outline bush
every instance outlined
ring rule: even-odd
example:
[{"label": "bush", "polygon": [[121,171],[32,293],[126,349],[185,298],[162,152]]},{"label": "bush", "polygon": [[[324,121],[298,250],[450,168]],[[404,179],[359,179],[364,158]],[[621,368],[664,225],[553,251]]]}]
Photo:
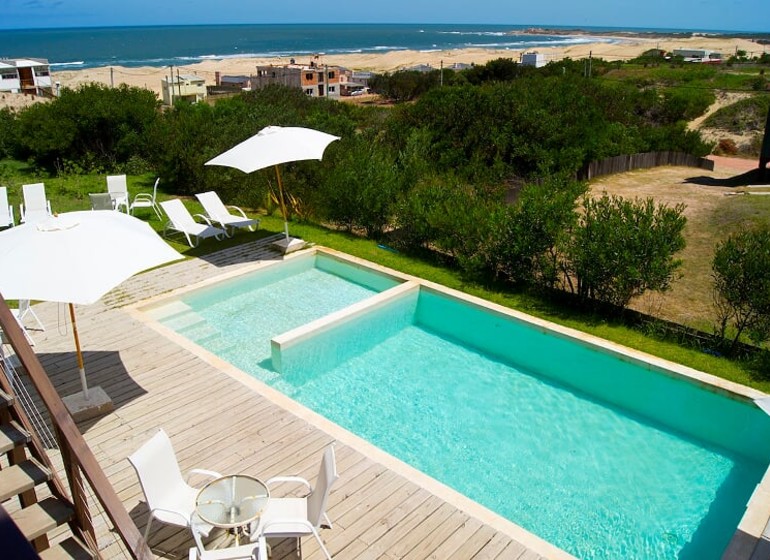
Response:
[{"label": "bush", "polygon": [[558,250],[564,243],[564,238],[572,230],[577,219],[575,208],[578,197],[586,191],[586,184],[559,178],[553,178],[540,184],[524,185],[515,204],[498,206],[490,218],[490,228],[494,233],[487,251],[487,261],[495,277],[517,284],[524,284],[537,287],[555,288],[559,277],[559,259]]},{"label": "bush", "polygon": [[154,93],[149,90],[122,85],[116,89],[98,84],[88,84],[74,90],[68,88],[62,89],[61,96],[48,103],[35,104],[21,111],[16,121],[18,129],[24,133],[16,135],[21,157],[30,157],[39,165],[50,170],[63,170],[66,162],[69,168],[98,172],[115,168],[117,164],[126,162],[134,155],[144,155],[145,145],[143,136],[146,129],[150,127],[158,116],[159,102]]},{"label": "bush", "polygon": [[719,141],[714,151],[715,155],[731,156],[735,156],[738,152],[738,148],[734,140],[726,138],[719,139]]},{"label": "bush", "polygon": [[770,337],[770,274],[770,226],[763,225],[743,230],[729,237],[717,246],[712,263],[712,274],[714,282],[714,302],[717,315],[717,331],[723,339],[727,337],[728,330],[732,329],[733,335],[731,350],[735,349],[740,337],[745,333],[756,343],[767,341]]},{"label": "bush", "polygon": [[566,280],[582,299],[603,302],[624,308],[632,299],[648,290],[663,291],[668,289],[676,271],[682,263],[673,256],[686,245],[682,233],[687,219],[683,216],[684,204],[672,208],[662,205],[656,206],[652,198],[645,201],[628,201],[616,196],[609,197],[605,194],[600,198],[584,198],[583,209],[573,236],[565,249],[565,269],[568,273]]}]

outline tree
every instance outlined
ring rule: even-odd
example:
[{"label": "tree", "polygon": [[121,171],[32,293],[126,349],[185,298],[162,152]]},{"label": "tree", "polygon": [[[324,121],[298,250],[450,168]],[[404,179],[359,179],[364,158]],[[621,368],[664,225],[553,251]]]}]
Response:
[{"label": "tree", "polygon": [[487,251],[487,260],[495,276],[514,283],[551,288],[556,286],[559,275],[559,248],[564,245],[564,237],[572,231],[577,219],[575,208],[578,197],[586,191],[586,185],[560,177],[552,177],[539,184],[528,184],[523,186],[514,204],[499,205],[490,217],[490,228],[494,233]]},{"label": "tree", "polygon": [[639,296],[647,290],[664,291],[668,289],[676,271],[682,264],[674,255],[685,246],[683,231],[686,221],[683,204],[671,208],[664,205],[655,206],[653,199],[629,201],[605,194],[600,198],[584,197],[582,213],[577,227],[565,250],[566,258],[565,262],[566,280],[581,298],[625,307],[633,297]]},{"label": "tree", "polygon": [[393,207],[400,191],[400,177],[393,156],[375,142],[373,138],[365,135],[355,135],[350,138],[343,138],[328,159],[333,172],[325,174],[317,189],[312,189],[313,206],[320,209],[320,214],[331,222],[341,225],[350,231],[357,227],[363,228],[368,237],[378,238],[390,221]]},{"label": "tree", "polygon": [[717,246],[712,263],[712,275],[714,282],[714,300],[718,321],[717,330],[722,338],[726,338],[728,328],[735,329],[730,351],[734,351],[741,336],[745,333],[756,343],[766,341],[770,336],[770,259],[770,226],[763,225],[743,230],[730,236]]},{"label": "tree", "polygon": [[18,134],[18,143],[23,155],[30,157],[38,164],[49,169],[60,169],[68,163],[73,163],[86,170],[99,169],[112,169],[118,164],[125,163],[133,156],[144,155],[144,132],[157,119],[159,102],[154,93],[148,90],[124,85],[114,89],[98,84],[86,84],[75,90],[67,88],[62,90],[61,96],[46,104],[36,104],[22,111],[17,118]]}]

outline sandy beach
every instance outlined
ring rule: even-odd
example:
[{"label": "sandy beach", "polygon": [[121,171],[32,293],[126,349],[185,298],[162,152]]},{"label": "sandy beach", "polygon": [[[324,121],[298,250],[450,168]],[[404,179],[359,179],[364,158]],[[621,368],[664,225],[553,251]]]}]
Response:
[{"label": "sandy beach", "polygon": [[[538,48],[537,52],[544,54],[547,61],[557,61],[565,58],[580,59],[591,56],[613,61],[630,59],[649,49],[658,48],[668,51],[685,48],[710,50],[722,53],[725,58],[739,50],[745,51],[751,56],[758,56],[770,50],[770,46],[760,44],[746,38],[728,38],[721,36],[696,35],[686,38],[659,36],[613,37],[586,35],[586,42],[572,45],[549,48]],[[342,66],[352,70],[380,72],[390,72],[419,65],[451,67],[454,63],[483,64],[496,58],[511,58],[518,61],[524,50],[497,50],[476,48],[425,52],[404,50],[373,54],[321,55],[315,62],[332,66]],[[129,68],[114,66],[80,70],[52,71],[53,80],[60,82],[62,87],[75,88],[82,84],[93,82],[116,86],[123,83],[149,89],[160,95],[162,78],[169,75],[169,67],[143,67]],[[257,65],[283,65],[289,63],[290,56],[277,58],[233,58],[208,60],[184,66],[174,67],[174,74],[194,74],[205,79],[208,84],[214,85],[216,72],[226,75],[247,75],[252,73]],[[32,99],[19,99],[27,96],[5,94],[0,96],[0,106],[22,106],[29,103]],[[296,56],[296,63],[307,63],[311,61]]]}]

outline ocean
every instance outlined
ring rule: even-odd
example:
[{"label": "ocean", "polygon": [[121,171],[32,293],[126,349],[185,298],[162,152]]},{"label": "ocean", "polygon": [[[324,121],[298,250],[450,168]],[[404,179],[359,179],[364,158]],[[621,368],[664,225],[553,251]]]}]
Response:
[{"label": "ocean", "polygon": [[[109,66],[125,67],[183,65],[209,59],[245,57],[305,56],[315,54],[373,53],[403,50],[429,51],[474,48],[505,49],[522,49],[616,40],[604,37],[560,33],[535,35],[522,33],[528,26],[505,25],[399,24],[272,24],[268,25],[226,25],[75,28],[15,30],[0,30],[0,58],[43,58],[49,60],[53,70],[78,69]],[[588,29],[594,33],[604,31],[608,34],[626,31],[674,32],[676,30]]]}]

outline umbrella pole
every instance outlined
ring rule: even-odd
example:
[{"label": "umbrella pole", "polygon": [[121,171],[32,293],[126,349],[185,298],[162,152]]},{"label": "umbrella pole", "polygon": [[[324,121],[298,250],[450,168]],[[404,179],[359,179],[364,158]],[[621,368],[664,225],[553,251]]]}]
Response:
[{"label": "umbrella pole", "polygon": [[284,228],[285,236],[287,241],[289,240],[288,225],[288,217],[286,205],[284,195],[284,191],[282,183],[282,179],[280,173],[278,165],[275,165],[276,172],[279,191],[279,200],[281,209],[284,219]]},{"label": "umbrella pole", "polygon": [[88,390],[85,373],[84,363],[81,350],[78,332],[77,329],[75,313],[73,304],[69,302],[69,309],[71,321],[72,323],[73,333],[76,349],[79,372],[82,387],[83,391],[83,395],[86,400],[88,399]]}]

